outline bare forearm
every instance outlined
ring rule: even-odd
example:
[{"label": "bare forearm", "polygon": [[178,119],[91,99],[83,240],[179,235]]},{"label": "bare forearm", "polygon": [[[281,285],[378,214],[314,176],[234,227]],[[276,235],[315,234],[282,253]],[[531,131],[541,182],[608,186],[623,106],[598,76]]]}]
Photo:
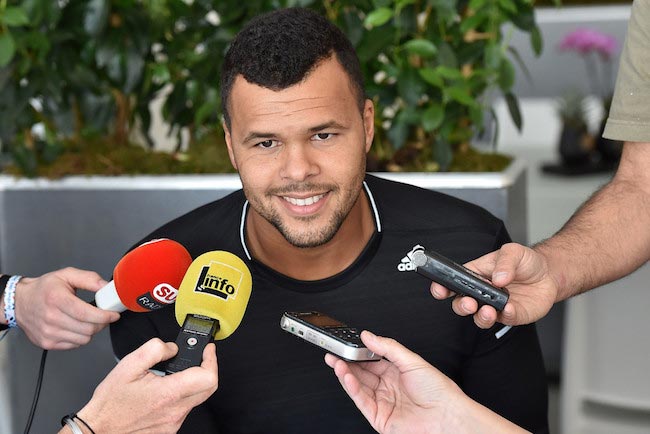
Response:
[{"label": "bare forearm", "polygon": [[574,215],[556,235],[534,247],[547,258],[550,273],[559,285],[558,301],[617,279],[630,273],[645,263],[650,257],[650,176],[647,172],[650,164],[650,143],[626,143],[618,171],[613,180],[591,197]]},{"label": "bare forearm", "polygon": [[462,405],[455,406],[460,411],[452,412],[451,419],[448,423],[443,424],[443,428],[451,428],[449,432],[455,434],[463,433],[472,434],[521,434],[529,432],[511,422],[485,407],[465,396],[466,402]]}]

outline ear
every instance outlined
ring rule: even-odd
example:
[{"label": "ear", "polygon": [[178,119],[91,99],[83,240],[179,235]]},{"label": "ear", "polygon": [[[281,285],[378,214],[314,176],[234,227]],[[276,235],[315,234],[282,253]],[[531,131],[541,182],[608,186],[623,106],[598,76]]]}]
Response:
[{"label": "ear", "polygon": [[232,140],[230,131],[225,122],[223,122],[222,125],[223,127],[225,140],[227,148],[230,161],[235,170],[238,170],[236,162],[234,155],[232,144]]},{"label": "ear", "polygon": [[374,127],[375,121],[374,117],[375,115],[373,102],[369,99],[366,99],[363,112],[363,121],[365,133],[366,147],[366,154],[371,148],[374,136]]}]

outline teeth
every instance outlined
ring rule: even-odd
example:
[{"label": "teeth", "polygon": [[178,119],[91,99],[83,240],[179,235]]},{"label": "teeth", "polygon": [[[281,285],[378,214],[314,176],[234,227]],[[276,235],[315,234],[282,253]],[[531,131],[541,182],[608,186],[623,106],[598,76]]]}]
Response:
[{"label": "teeth", "polygon": [[322,194],[314,196],[308,198],[302,199],[287,197],[283,197],[286,201],[294,205],[301,206],[306,206],[311,205],[317,202],[323,198],[325,194]]}]

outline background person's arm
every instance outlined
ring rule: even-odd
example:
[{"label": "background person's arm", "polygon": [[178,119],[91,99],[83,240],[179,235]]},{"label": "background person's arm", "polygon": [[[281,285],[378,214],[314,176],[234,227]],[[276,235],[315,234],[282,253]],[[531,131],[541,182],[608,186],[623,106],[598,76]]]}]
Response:
[{"label": "background person's arm", "polygon": [[[582,205],[565,225],[552,237],[538,244],[532,249],[516,244],[507,244],[499,250],[465,264],[470,268],[490,278],[495,285],[508,287],[510,299],[503,312],[498,314],[493,308],[484,305],[479,311],[477,302],[469,297],[459,297],[453,301],[453,310],[460,315],[474,314],[474,321],[482,328],[490,327],[497,321],[511,325],[524,324],[536,321],[546,315],[554,303],[620,278],[634,271],[650,259],[650,169],[650,143],[626,142],[619,166],[614,178]],[[432,294],[439,299],[452,295],[447,289],[434,283],[431,287]]]},{"label": "background person's arm", "polygon": [[617,279],[634,271],[650,259],[650,169],[650,143],[635,143],[627,142],[624,146],[619,167],[612,181],[597,192],[584,204],[578,210],[556,235],[538,244],[534,249],[545,256],[552,277],[556,280],[558,287],[556,302]]}]

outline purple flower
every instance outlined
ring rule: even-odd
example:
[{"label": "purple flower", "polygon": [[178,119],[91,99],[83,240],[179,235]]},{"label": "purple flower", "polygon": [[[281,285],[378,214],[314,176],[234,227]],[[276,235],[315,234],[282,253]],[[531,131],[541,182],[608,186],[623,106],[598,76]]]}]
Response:
[{"label": "purple flower", "polygon": [[590,29],[584,28],[579,28],[566,35],[559,45],[559,49],[563,51],[575,51],[582,55],[592,52],[598,53],[605,60],[609,60],[617,49],[618,42],[614,36]]}]

